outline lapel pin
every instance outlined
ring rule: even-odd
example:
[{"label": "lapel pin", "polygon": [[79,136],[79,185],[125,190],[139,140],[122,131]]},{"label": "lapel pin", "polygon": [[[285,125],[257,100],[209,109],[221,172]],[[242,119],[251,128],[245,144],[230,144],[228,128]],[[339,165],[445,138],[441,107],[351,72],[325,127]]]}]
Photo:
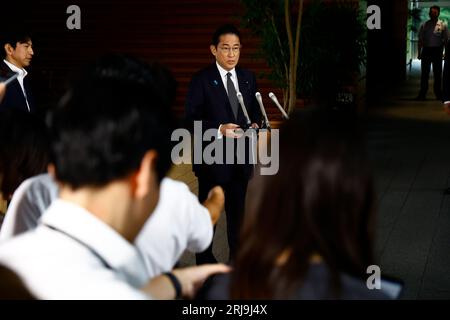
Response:
[{"label": "lapel pin", "polygon": [[214,85],[216,85],[217,87],[218,83],[217,80],[215,80],[213,81]]}]

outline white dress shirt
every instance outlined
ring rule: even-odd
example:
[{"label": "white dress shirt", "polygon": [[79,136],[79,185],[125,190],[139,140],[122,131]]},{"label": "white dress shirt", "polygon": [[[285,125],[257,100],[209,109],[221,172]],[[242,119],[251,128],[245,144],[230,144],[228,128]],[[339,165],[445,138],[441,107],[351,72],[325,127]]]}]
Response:
[{"label": "white dress shirt", "polygon": [[209,212],[204,206],[199,203],[198,199],[189,189],[186,184],[169,178],[164,178],[161,183],[160,190],[160,198],[156,208],[149,218],[135,241],[137,247],[141,251],[145,261],[148,273],[152,276],[158,275],[163,272],[171,270],[181,257],[186,249],[194,253],[205,251],[211,243],[213,238],[213,225]]},{"label": "white dress shirt", "polygon": [[0,263],[15,271],[33,295],[40,299],[145,299],[150,298],[139,290],[148,281],[143,260],[136,247],[129,243],[114,230],[86,210],[72,203],[56,199],[44,214],[40,225],[35,229],[18,236],[0,245]]},{"label": "white dress shirt", "polygon": [[[144,259],[147,276],[152,277],[172,269],[186,249],[192,252],[200,252],[206,249],[212,241],[213,235],[213,227],[208,210],[200,204],[196,196],[190,192],[186,184],[165,177],[160,184],[160,198],[156,207],[139,234],[135,242]],[[28,230],[34,229],[38,225],[40,217],[58,195],[58,187],[49,174],[43,174],[25,180],[14,193],[4,219],[0,232],[0,243]]]},{"label": "white dress shirt", "polygon": [[18,73],[18,75],[17,79],[20,85],[26,101],[27,105],[28,111],[30,111],[30,109],[26,92],[24,86],[24,78],[27,76],[28,72],[24,69],[19,68],[13,64],[9,62],[5,59],[4,62],[11,70],[17,73]]}]

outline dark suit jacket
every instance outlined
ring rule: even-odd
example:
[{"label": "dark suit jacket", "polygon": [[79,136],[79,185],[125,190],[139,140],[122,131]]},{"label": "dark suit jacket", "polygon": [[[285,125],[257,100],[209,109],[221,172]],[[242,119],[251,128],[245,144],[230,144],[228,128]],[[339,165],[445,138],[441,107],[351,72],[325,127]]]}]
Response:
[{"label": "dark suit jacket", "polygon": [[[10,108],[14,108],[28,112],[28,108],[26,102],[26,100],[21,87],[17,79],[16,79],[8,85],[2,102],[0,104],[0,111],[2,111]],[[28,102],[31,112],[34,112],[35,110],[34,100],[30,89],[29,76],[28,74],[24,79],[24,88],[27,95]],[[2,60],[0,63],[0,80],[4,81],[14,75],[14,73]]]},{"label": "dark suit jacket", "polygon": [[[213,129],[218,129],[220,124],[233,123],[237,124],[244,128],[246,125],[246,119],[240,107],[238,111],[237,119],[235,119],[222,79],[215,63],[196,73],[193,77],[189,87],[186,103],[186,117],[188,127],[193,130],[194,121],[202,121],[202,130]],[[260,126],[261,116],[260,111],[255,96],[257,90],[256,77],[252,72],[236,67],[239,89],[242,93],[245,105],[252,123],[256,123]],[[230,178],[232,174],[232,170],[238,169],[243,176],[247,178],[251,176],[253,165],[249,164],[241,165],[217,164],[193,164],[193,168],[197,177],[205,177],[219,183],[226,183]],[[207,141],[204,145],[202,149],[209,144]]]}]

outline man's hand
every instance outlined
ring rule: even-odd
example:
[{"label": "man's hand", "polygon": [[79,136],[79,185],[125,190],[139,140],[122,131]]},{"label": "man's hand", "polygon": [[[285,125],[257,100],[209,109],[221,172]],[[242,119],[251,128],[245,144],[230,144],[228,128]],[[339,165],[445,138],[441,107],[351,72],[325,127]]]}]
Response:
[{"label": "man's hand", "polygon": [[0,102],[1,102],[3,98],[6,91],[6,87],[4,83],[0,83]]},{"label": "man's hand", "polygon": [[220,217],[220,216],[223,211],[225,198],[223,189],[219,186],[215,186],[215,187],[211,189],[208,195],[208,197],[203,203],[203,204],[208,210],[210,214],[212,222],[215,225]]},{"label": "man's hand", "polygon": [[252,123],[251,126],[251,128],[256,129],[260,128],[259,127],[257,123]]},{"label": "man's hand", "polygon": [[220,130],[220,131],[224,137],[225,136],[231,138],[238,138],[242,137],[243,133],[243,132],[239,125],[231,123],[227,123],[229,124],[225,124],[221,125]]},{"label": "man's hand", "polygon": [[193,299],[198,290],[203,284],[206,279],[210,276],[214,274],[221,273],[226,273],[231,271],[230,267],[224,264],[205,264],[205,265],[190,267],[179,269],[174,269],[172,272],[177,278],[181,284],[182,290],[182,294],[183,298]]},{"label": "man's hand", "polygon": [[[231,271],[230,267],[223,264],[206,264],[204,265],[171,270],[172,272],[180,284],[182,297],[190,299],[194,298],[198,290],[203,284],[206,279],[210,276],[217,273],[226,273]],[[169,277],[163,274],[152,278],[141,290],[145,293],[150,295],[153,299],[162,300],[171,300],[175,299],[176,293],[174,286],[170,280]]]}]

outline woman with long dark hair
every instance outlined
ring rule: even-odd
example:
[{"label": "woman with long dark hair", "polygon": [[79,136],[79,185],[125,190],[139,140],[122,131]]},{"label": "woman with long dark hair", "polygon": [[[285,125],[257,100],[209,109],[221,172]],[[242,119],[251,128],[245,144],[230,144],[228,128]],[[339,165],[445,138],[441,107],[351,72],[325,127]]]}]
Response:
[{"label": "woman with long dark hair", "polygon": [[357,121],[352,115],[327,109],[312,109],[294,115],[280,129],[279,171],[276,175],[255,177],[250,187],[239,247],[232,275],[217,276],[205,297],[213,299],[356,299],[385,298],[378,290],[369,290],[366,285],[367,267],[374,264],[373,252],[374,230],[374,205],[375,199],[373,183],[367,159],[363,136],[356,126]]}]

